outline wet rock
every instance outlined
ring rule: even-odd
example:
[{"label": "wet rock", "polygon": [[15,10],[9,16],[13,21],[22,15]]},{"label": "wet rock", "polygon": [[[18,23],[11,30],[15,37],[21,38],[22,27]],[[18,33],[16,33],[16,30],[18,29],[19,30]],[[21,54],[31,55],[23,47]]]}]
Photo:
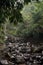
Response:
[{"label": "wet rock", "polygon": [[28,61],[27,61],[26,65],[32,65],[32,63]]},{"label": "wet rock", "polygon": [[15,65],[15,63],[9,61],[9,65]]},{"label": "wet rock", "polygon": [[23,57],[19,55],[17,55],[16,58],[16,62],[19,63],[23,63],[25,61]]},{"label": "wet rock", "polygon": [[35,60],[34,59],[33,64],[37,64],[37,61]]},{"label": "wet rock", "polygon": [[26,51],[27,53],[31,53],[31,48],[29,47],[25,48],[28,49]]},{"label": "wet rock", "polygon": [[8,65],[8,64],[7,60],[1,60],[1,63],[4,65]]},{"label": "wet rock", "polygon": [[42,56],[36,56],[36,60],[39,61],[41,57]]},{"label": "wet rock", "polygon": [[30,59],[30,54],[24,54],[24,57],[25,61],[31,60]]},{"label": "wet rock", "polygon": [[22,53],[26,53],[26,47],[24,46],[23,45],[20,51]]}]

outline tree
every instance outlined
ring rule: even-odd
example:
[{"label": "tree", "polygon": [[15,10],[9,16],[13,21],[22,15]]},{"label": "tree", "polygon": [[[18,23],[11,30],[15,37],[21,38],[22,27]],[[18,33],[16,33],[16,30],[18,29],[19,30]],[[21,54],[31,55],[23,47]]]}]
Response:
[{"label": "tree", "polygon": [[24,6],[23,10],[21,12],[23,17],[24,23],[21,24],[23,25],[19,24],[18,27],[17,34],[21,36],[22,38],[23,36],[25,40],[26,37],[28,37],[32,36],[35,41],[39,39],[40,34],[38,34],[42,31],[40,30],[43,29],[43,13],[42,15],[43,11],[43,2],[38,3],[34,2],[36,3],[32,2],[32,5],[30,2],[29,4]]},{"label": "tree", "polygon": [[[16,20],[16,22],[21,21],[22,16],[20,12],[20,11],[23,7],[23,4],[33,1],[31,0],[0,0],[0,15],[1,19],[0,17],[0,23],[4,22],[5,18],[9,18],[8,17],[11,19],[11,23],[13,20],[14,24]],[[40,0],[35,0],[38,1]]]},{"label": "tree", "polygon": [[[22,9],[25,5],[26,4],[28,4],[28,2],[32,2],[32,0],[0,0],[0,25],[3,26],[4,30],[4,34],[6,35],[6,29],[9,22],[12,23],[17,24],[19,22],[23,22],[23,19],[21,11]],[[38,2],[40,0],[35,0]]]},{"label": "tree", "polygon": [[22,20],[23,19],[21,14],[20,11],[22,9],[23,5],[21,1],[15,0],[0,0],[0,25],[3,26],[4,30],[3,31],[6,36],[6,29],[9,22],[11,23],[14,22],[12,23],[17,24],[17,22],[21,22]]}]

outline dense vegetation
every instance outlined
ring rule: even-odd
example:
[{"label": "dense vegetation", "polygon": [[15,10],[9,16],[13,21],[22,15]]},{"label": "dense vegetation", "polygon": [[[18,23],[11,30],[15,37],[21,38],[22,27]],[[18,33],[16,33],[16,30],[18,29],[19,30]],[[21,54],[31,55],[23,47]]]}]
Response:
[{"label": "dense vegetation", "polygon": [[[0,0],[0,42],[2,42],[3,41],[4,42],[3,40],[5,39],[5,36],[7,36],[7,34],[10,34],[10,35],[16,35],[16,36],[19,36],[25,39],[26,38],[32,37],[34,40],[37,40],[43,37],[43,1],[42,0],[34,0],[33,2],[32,0]],[[2,41],[1,40],[2,40]]]}]

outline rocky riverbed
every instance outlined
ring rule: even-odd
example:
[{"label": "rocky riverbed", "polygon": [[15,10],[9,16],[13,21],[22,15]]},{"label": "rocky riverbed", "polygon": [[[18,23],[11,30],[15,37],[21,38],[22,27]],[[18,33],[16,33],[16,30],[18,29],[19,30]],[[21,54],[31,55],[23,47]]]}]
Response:
[{"label": "rocky riverbed", "polygon": [[[27,43],[20,43],[18,42],[18,43],[17,42],[16,43],[14,42],[12,43],[12,42],[8,42],[2,45],[2,44],[0,45],[0,65],[43,65],[43,45],[40,46],[36,46],[36,45],[32,44],[30,42],[27,42]],[[2,46],[2,47],[1,47]],[[2,49],[1,49],[2,48]]]},{"label": "rocky riverbed", "polygon": [[37,52],[37,50],[34,50],[39,47],[32,45],[30,45],[30,42],[24,43],[11,43],[9,42],[6,46],[5,44],[5,48],[2,50],[0,50],[0,65],[43,65],[43,49],[40,49],[39,51],[39,48]]}]

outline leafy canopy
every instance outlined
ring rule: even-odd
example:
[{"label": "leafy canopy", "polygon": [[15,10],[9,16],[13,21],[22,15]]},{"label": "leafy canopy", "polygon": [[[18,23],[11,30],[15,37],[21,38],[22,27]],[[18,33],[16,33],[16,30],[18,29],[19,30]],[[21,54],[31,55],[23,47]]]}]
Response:
[{"label": "leafy canopy", "polygon": [[[31,0],[0,0],[0,23],[4,23],[6,20],[5,19],[9,17],[10,22],[18,23],[16,22],[20,21],[19,22],[23,21],[22,18],[23,20],[22,15],[20,12],[20,10],[23,8],[24,4],[28,4],[26,3],[33,1]],[[40,0],[35,0],[38,2]]]}]

